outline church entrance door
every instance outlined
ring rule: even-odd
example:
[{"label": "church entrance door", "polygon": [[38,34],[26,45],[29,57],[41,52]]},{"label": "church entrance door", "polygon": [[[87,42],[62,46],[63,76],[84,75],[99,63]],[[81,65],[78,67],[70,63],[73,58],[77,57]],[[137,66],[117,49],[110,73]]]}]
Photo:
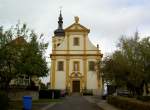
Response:
[{"label": "church entrance door", "polygon": [[80,92],[80,81],[78,80],[76,80],[72,82],[72,91],[75,92]]}]

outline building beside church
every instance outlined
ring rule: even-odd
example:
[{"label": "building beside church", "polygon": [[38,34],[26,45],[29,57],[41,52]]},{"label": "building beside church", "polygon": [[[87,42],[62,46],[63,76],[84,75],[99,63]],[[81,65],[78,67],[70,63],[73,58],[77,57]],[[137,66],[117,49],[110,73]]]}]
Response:
[{"label": "building beside church", "polygon": [[76,92],[81,92],[84,90],[90,90],[95,94],[100,93],[102,89],[102,79],[100,74],[98,62],[101,60],[102,56],[101,52],[98,45],[96,46],[92,44],[88,37],[90,30],[79,23],[79,17],[75,17],[75,22],[71,25],[69,26],[65,29],[63,29],[63,18],[61,12],[60,13],[58,20],[58,27],[59,28],[54,31],[54,35],[52,38],[52,53],[50,54],[51,60],[51,71],[50,76],[51,80],[51,88],[53,89],[57,89],[66,90],[71,93]]}]

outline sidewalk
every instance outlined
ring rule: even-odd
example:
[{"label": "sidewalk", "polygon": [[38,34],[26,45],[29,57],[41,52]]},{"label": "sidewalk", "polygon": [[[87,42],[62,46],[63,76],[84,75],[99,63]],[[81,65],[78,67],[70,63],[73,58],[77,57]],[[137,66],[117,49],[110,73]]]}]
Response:
[{"label": "sidewalk", "polygon": [[50,104],[42,108],[41,110],[47,110],[55,105],[57,103],[53,103],[51,104]]},{"label": "sidewalk", "polygon": [[38,110],[36,109],[41,110],[46,110],[50,108],[56,104],[57,103],[49,103],[51,104],[47,103],[36,103],[38,104],[33,104],[32,107],[33,110]]},{"label": "sidewalk", "polygon": [[103,110],[121,110],[117,108],[116,108],[113,106],[107,103],[106,100],[102,100],[101,97],[97,96],[84,96],[85,99],[91,103],[95,103]]}]

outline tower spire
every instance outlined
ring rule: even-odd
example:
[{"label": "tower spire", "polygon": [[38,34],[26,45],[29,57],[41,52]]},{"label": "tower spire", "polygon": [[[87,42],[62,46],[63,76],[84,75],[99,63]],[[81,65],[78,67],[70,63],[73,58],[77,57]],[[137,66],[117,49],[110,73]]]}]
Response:
[{"label": "tower spire", "polygon": [[65,33],[63,27],[63,19],[61,9],[60,10],[60,11],[58,19],[58,27],[54,32],[55,36],[65,36]]},{"label": "tower spire", "polygon": [[62,29],[63,27],[63,18],[61,13],[61,9],[60,12],[58,20],[58,29]]}]

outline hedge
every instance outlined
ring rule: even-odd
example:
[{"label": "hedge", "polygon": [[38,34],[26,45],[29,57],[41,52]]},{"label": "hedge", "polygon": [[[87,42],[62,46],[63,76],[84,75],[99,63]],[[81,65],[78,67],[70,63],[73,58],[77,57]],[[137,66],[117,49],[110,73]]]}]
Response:
[{"label": "hedge", "polygon": [[83,90],[83,95],[88,96],[92,96],[93,95],[93,91],[91,90],[85,89],[87,90]]},{"label": "hedge", "polygon": [[123,110],[150,110],[150,104],[149,103],[145,103],[137,100],[135,99],[122,97],[116,96],[109,96],[107,99],[107,101],[108,103],[113,105]]},{"label": "hedge", "polygon": [[0,109],[3,110],[7,110],[9,105],[9,103],[8,105],[9,100],[6,93],[1,91],[0,92]]},{"label": "hedge", "polygon": [[150,96],[138,96],[137,99],[139,100],[144,101],[147,102],[145,101],[150,101]]},{"label": "hedge", "polygon": [[52,90],[40,90],[39,93],[39,99],[53,99],[51,98],[57,99],[61,97],[61,90],[54,90],[50,89]]}]

